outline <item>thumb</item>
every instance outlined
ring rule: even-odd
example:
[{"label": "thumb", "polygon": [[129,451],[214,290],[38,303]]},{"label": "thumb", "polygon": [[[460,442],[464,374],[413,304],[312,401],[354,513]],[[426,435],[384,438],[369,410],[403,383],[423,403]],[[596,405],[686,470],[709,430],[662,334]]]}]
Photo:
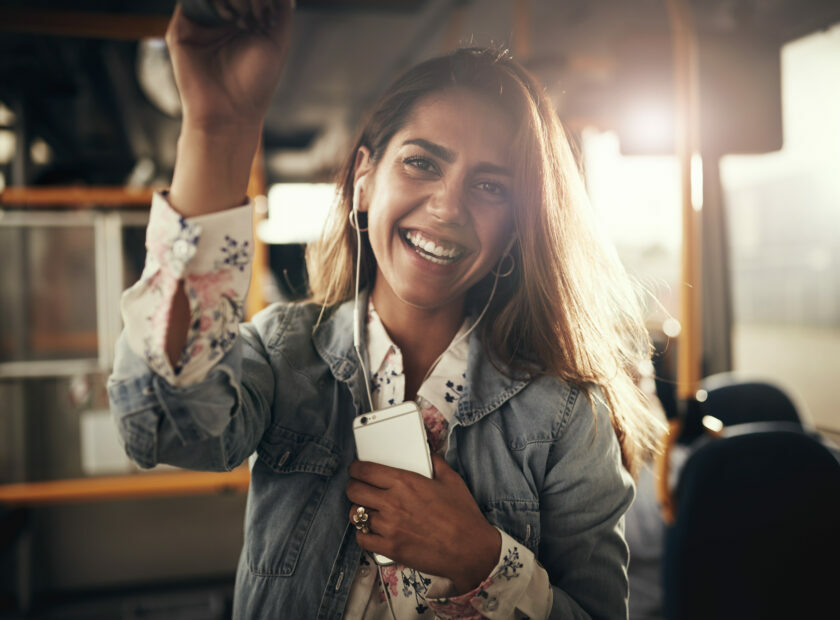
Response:
[{"label": "thumb", "polygon": [[443,457],[436,453],[432,455],[432,460],[434,476],[435,480],[440,480],[445,479],[455,473]]}]

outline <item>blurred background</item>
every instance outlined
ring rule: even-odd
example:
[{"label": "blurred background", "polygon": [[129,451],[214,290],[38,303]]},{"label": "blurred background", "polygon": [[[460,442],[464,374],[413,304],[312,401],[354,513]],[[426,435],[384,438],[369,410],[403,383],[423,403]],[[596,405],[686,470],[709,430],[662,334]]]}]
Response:
[{"label": "blurred background", "polygon": [[[242,533],[248,469],[219,477],[167,471],[140,472],[124,458],[109,416],[104,386],[120,324],[119,293],[138,278],[144,259],[144,227],[152,189],[166,187],[172,174],[180,108],[163,36],[172,0],[0,0],[0,617],[226,618]],[[252,194],[258,197],[258,248],[248,312],[275,301],[301,298],[306,292],[303,245],[316,237],[334,196],[332,182],[368,106],[401,69],[460,45],[503,45],[543,82],[576,147],[593,204],[628,269],[655,294],[647,319],[659,352],[660,393],[667,411],[680,326],[681,182],[674,137],[679,121],[675,100],[674,34],[665,0],[299,0],[291,53],[267,120],[252,174]],[[697,149],[692,158],[693,205],[703,223],[702,375],[731,371],[779,383],[792,395],[804,419],[829,438],[840,439],[840,419],[833,390],[840,378],[840,4],[834,0],[680,0],[689,10],[696,45]]]}]

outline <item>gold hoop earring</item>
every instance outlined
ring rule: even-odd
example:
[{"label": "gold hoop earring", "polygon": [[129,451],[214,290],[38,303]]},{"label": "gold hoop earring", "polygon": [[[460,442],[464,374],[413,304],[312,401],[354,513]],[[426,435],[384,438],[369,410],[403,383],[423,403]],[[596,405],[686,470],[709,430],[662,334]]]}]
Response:
[{"label": "gold hoop earring", "polygon": [[[516,265],[514,256],[510,253],[506,253],[500,260],[495,270],[492,270],[491,273],[499,278],[504,278],[510,276],[513,272]],[[502,264],[508,257],[510,260],[510,266],[503,273],[499,273]]]},{"label": "gold hoop earring", "polygon": [[360,232],[364,232],[368,231],[368,227],[360,228],[358,222],[358,211],[352,208],[348,215],[349,224],[354,230],[358,230]]}]

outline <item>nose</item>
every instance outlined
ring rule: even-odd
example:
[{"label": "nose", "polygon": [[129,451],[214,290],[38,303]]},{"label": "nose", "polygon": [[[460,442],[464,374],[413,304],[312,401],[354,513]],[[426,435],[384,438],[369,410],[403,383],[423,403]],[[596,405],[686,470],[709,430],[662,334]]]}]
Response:
[{"label": "nose", "polygon": [[430,198],[427,204],[429,213],[436,219],[443,224],[456,226],[463,225],[467,222],[469,216],[465,202],[466,198],[459,184],[453,183],[451,184],[442,184],[434,194]]}]

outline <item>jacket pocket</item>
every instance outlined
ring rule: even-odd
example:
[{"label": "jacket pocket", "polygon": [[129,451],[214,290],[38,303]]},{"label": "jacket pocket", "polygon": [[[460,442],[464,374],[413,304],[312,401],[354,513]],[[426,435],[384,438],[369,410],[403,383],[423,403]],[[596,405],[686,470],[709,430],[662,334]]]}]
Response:
[{"label": "jacket pocket", "polygon": [[329,483],[339,464],[339,454],[333,445],[323,438],[299,433],[276,426],[267,432],[257,450],[258,458],[252,471],[251,488],[246,517],[245,542],[248,566],[253,575],[267,577],[285,577],[293,574],[299,557],[315,520]]},{"label": "jacket pocket", "polygon": [[539,507],[536,502],[514,501],[501,500],[481,507],[485,517],[493,525],[502,530],[537,554],[540,537],[540,516]]}]

